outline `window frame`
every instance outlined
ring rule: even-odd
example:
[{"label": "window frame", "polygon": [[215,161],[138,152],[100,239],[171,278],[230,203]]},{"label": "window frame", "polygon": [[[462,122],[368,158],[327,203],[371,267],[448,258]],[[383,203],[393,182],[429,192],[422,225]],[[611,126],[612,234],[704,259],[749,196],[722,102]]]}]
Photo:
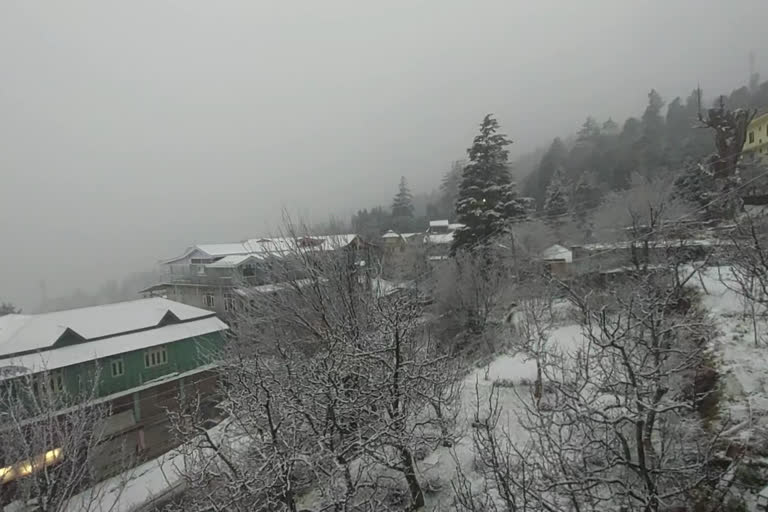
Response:
[{"label": "window frame", "polygon": [[[203,296],[203,302],[205,307],[211,308],[215,308],[215,295],[212,293],[204,293]],[[209,298],[210,300],[210,305],[209,302]]]},{"label": "window frame", "polygon": [[144,361],[145,369],[155,368],[164,365],[168,363],[167,349],[167,345],[161,345],[149,348],[144,351]]},{"label": "window frame", "polygon": [[32,389],[34,394],[39,396],[39,393],[43,390],[53,395],[58,394],[63,392],[65,388],[63,371],[59,368],[54,370],[47,370],[37,374],[33,377],[32,384]]},{"label": "window frame", "polygon": [[[122,357],[119,357],[110,359],[110,373],[112,378],[120,377],[125,375],[125,368],[124,361]],[[115,371],[116,366],[120,369],[119,373]]]},{"label": "window frame", "polygon": [[225,294],[224,299],[224,311],[229,312],[233,312],[237,310],[237,300],[235,296],[231,294]]}]

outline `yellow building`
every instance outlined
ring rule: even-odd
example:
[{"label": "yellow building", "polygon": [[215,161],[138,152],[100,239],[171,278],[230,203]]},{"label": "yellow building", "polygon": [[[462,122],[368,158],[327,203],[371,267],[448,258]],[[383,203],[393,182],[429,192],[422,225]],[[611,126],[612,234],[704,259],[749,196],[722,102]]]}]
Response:
[{"label": "yellow building", "polygon": [[746,140],[743,149],[744,152],[752,152],[760,159],[768,162],[768,112],[755,118],[750,124],[747,130]]}]

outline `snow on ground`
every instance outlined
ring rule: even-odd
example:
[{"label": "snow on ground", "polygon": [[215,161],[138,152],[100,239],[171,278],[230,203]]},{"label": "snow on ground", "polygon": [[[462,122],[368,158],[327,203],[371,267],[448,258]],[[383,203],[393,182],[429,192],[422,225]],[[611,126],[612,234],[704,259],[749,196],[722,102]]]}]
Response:
[{"label": "snow on ground", "polygon": [[[500,355],[486,367],[478,368],[465,378],[458,421],[458,431],[464,435],[452,448],[440,447],[426,457],[419,465],[423,482],[439,482],[442,486],[441,491],[427,495],[428,509],[435,511],[450,510],[453,496],[450,482],[456,474],[456,461],[460,463],[464,473],[469,476],[474,484],[481,484],[481,477],[474,469],[474,451],[471,438],[471,425],[477,410],[477,403],[479,397],[481,418],[488,403],[487,399],[493,388],[494,381],[504,381],[514,383],[515,387],[498,387],[499,403],[503,411],[498,426],[504,429],[516,443],[523,444],[527,438],[527,433],[520,425],[517,418],[524,408],[523,401],[529,399],[531,390],[528,385],[536,380],[536,361],[522,353]],[[580,326],[574,324],[553,328],[547,345],[565,354],[572,352],[583,342]]]},{"label": "snow on ground", "polygon": [[[736,420],[745,425],[768,427],[768,323],[761,325],[758,330],[766,335],[759,345],[755,346],[751,320],[744,316],[745,304],[741,297],[722,282],[733,279],[729,268],[707,268],[700,279],[694,278],[692,283],[704,291],[703,303],[712,313],[720,333],[714,349],[718,357],[726,395],[730,402],[730,410]],[[481,478],[474,469],[474,452],[471,439],[471,425],[476,413],[479,394],[481,415],[495,381],[506,381],[516,387],[499,387],[499,402],[503,411],[500,424],[517,443],[524,443],[527,435],[517,418],[530,394],[529,384],[536,380],[536,361],[520,352],[504,354],[494,359],[488,366],[476,369],[465,378],[458,428],[463,436],[453,448],[440,447],[419,463],[421,482],[441,485],[440,491],[427,493],[428,510],[437,511],[450,510],[453,497],[450,481],[455,477],[457,461],[468,476],[479,484]],[[163,494],[181,481],[178,469],[182,462],[180,454],[176,450],[136,468],[134,480],[128,483],[120,496],[121,480],[114,478],[103,483],[109,496],[119,496],[119,506],[110,510],[113,501],[105,500],[108,506],[94,512],[134,512],[139,509],[137,505]],[[578,348],[583,341],[580,326],[568,323],[552,330],[547,346],[566,355]],[[78,511],[78,507],[69,507],[70,512]],[[745,428],[745,434],[754,430]]]},{"label": "snow on ground", "polygon": [[[183,485],[184,455],[179,449],[174,449],[137,467],[102,482],[96,486],[72,498],[64,510],[68,512],[80,512],[86,510],[90,512],[136,512],[180,489]],[[229,422],[225,421],[209,430],[211,438],[215,441],[219,441],[230,435],[227,429]]]},{"label": "snow on ground", "polygon": [[[761,322],[757,327],[763,338],[756,347],[751,319],[745,316],[747,304],[733,289],[737,287],[729,267],[714,267],[702,272],[701,280],[696,276],[691,283],[704,291],[703,303],[711,312],[718,327],[719,335],[713,349],[718,358],[729,410],[738,426],[733,430],[744,438],[753,435],[756,429],[768,429],[768,322]],[[534,382],[536,377],[536,362],[521,352],[498,356],[486,367],[477,369],[465,378],[460,423],[464,436],[453,449],[439,448],[419,464],[423,481],[441,480],[443,486],[440,492],[428,496],[428,510],[450,510],[453,494],[450,483],[456,472],[454,455],[474,483],[480,484],[480,477],[473,469],[474,454],[471,439],[471,425],[476,409],[476,386],[480,396],[481,412],[495,381],[512,381],[516,388],[499,387],[499,399],[504,411],[500,424],[510,433],[512,440],[523,443],[527,435],[517,422],[517,415],[524,406],[522,400],[528,400],[530,389],[522,384]],[[579,346],[583,339],[579,325],[569,324],[553,330],[548,345],[566,354]]]},{"label": "snow on ground", "polygon": [[703,271],[700,280],[694,278],[693,282],[704,294],[703,303],[711,311],[720,334],[713,348],[718,357],[725,395],[729,402],[729,408],[734,420],[742,422],[746,425],[768,428],[768,345],[768,324],[763,320],[757,320],[757,342],[748,303],[735,290],[738,286],[733,280],[733,275],[730,267],[711,267]]}]

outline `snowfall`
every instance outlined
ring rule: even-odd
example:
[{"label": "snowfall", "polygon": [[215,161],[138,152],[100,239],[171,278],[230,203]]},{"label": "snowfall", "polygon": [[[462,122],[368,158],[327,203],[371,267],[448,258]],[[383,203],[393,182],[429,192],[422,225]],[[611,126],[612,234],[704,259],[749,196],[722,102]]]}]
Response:
[{"label": "snowfall", "polygon": [[[768,325],[760,326],[756,336],[750,319],[745,315],[748,305],[722,282],[730,279],[729,268],[708,268],[695,283],[704,293],[704,303],[709,308],[718,327],[718,337],[712,349],[719,359],[721,376],[727,400],[727,411],[737,424],[730,434],[747,440],[758,431],[768,428],[768,351],[765,346],[768,341]],[[509,353],[498,356],[487,365],[473,370],[465,379],[458,430],[467,434],[451,448],[438,448],[421,461],[419,467],[421,481],[441,484],[441,490],[427,494],[427,509],[432,511],[451,510],[452,495],[450,481],[456,471],[456,460],[465,473],[479,479],[472,469],[474,456],[469,431],[475,413],[478,393],[482,401],[491,391],[496,381],[511,383],[514,387],[499,387],[499,400],[503,409],[500,425],[508,431],[514,440],[525,442],[525,433],[515,420],[527,393],[522,389],[536,378],[536,362],[522,353]],[[133,512],[138,511],[180,489],[182,482],[179,471],[183,466],[183,457],[175,450],[132,470],[129,474],[108,480],[89,492],[97,494],[102,506],[89,509],[95,512]],[[580,327],[575,324],[563,324],[552,330],[547,347],[557,347],[562,354],[572,351],[582,343]],[[96,497],[86,492],[73,499],[68,510],[73,512],[82,510],[82,503]],[[215,436],[226,437],[226,423],[215,427]],[[749,510],[754,510],[754,497],[748,497]]]}]

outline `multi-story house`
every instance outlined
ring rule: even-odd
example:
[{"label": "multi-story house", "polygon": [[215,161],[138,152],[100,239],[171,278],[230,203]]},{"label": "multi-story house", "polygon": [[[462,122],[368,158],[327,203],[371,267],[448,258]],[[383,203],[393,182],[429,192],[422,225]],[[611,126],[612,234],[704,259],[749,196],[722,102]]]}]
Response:
[{"label": "multi-story house", "polygon": [[146,296],[161,296],[187,304],[215,311],[225,319],[235,309],[243,288],[271,284],[277,279],[271,269],[278,259],[283,272],[299,251],[316,251],[320,253],[339,252],[350,258],[351,264],[377,257],[371,246],[354,234],[339,235],[310,236],[291,238],[270,238],[252,239],[236,243],[196,245],[188,248],[182,255],[162,262],[166,272],[165,281],[141,291]]},{"label": "multi-story house", "polygon": [[[215,400],[217,351],[224,345],[227,326],[212,312],[160,298],[138,300],[51,313],[30,315],[13,314],[0,317],[0,393],[13,393],[23,389],[33,394],[23,396],[53,396],[57,400],[45,403],[61,404],[62,412],[55,407],[52,415],[61,414],[74,403],[80,406],[108,405],[109,415],[103,420],[102,431],[108,434],[100,442],[99,459],[95,462],[105,476],[115,469],[114,463],[119,462],[121,449],[135,453],[138,459],[155,457],[173,447],[175,441],[169,432],[167,409],[177,405],[179,397],[199,398],[210,415],[209,420],[216,422]],[[31,466],[28,462],[6,459],[0,446],[0,497],[4,486],[23,476]],[[56,446],[45,446],[45,463],[56,464],[59,457],[71,456]],[[40,419],[28,418],[29,429],[41,424]],[[53,435],[50,443],[57,443]]]},{"label": "multi-story house", "polygon": [[749,125],[747,129],[746,140],[743,149],[745,153],[753,153],[757,159],[768,164],[768,113],[764,114],[756,117]]}]

